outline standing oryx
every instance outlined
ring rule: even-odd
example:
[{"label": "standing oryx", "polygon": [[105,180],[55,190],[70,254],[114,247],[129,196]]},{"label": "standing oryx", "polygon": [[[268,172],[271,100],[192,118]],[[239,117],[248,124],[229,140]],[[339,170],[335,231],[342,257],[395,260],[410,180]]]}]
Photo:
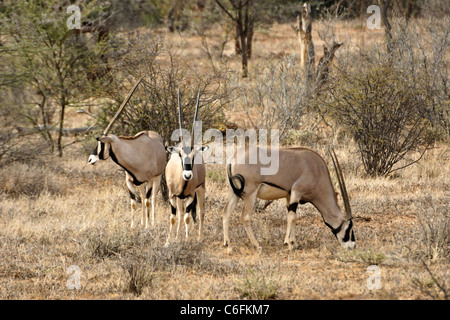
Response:
[{"label": "standing oryx", "polygon": [[142,202],[142,218],[141,223],[148,229],[149,211],[150,204],[149,199],[151,194],[152,216],[152,225],[154,224],[155,218],[155,210],[156,196],[160,186],[161,176],[164,171],[166,162],[165,151],[162,138],[158,133],[150,131],[143,131],[131,137],[117,136],[108,133],[114,122],[115,122],[138,85],[142,79],[142,77],[136,84],[122,104],[112,120],[101,136],[97,138],[98,143],[95,149],[88,159],[89,163],[93,165],[99,160],[105,160],[110,157],[117,164],[125,170],[126,178],[126,184],[129,190],[131,200],[132,216],[131,227],[134,227],[134,213],[136,210],[136,186],[139,189]]},{"label": "standing oryx", "polygon": [[[180,228],[182,215],[184,219],[186,230],[186,238],[188,238],[190,218],[188,213],[192,212],[192,219],[196,222],[196,206],[198,201],[200,214],[199,239],[201,239],[203,226],[204,214],[205,184],[206,169],[203,160],[202,152],[207,150],[209,147],[198,147],[194,146],[194,138],[186,140],[191,141],[190,146],[185,142],[187,137],[183,137],[182,130],[182,116],[180,96],[180,92],[178,88],[179,123],[181,143],[176,146],[166,148],[171,154],[165,170],[165,176],[169,192],[169,199],[171,206],[170,226],[167,244],[171,242],[173,228],[177,211],[179,215],[178,221],[177,236]],[[199,106],[200,92],[197,98],[196,110],[194,118],[193,127],[194,128],[197,116]],[[192,131],[192,137],[194,132]]]},{"label": "standing oryx", "polygon": [[262,175],[260,170],[263,166],[258,159],[257,164],[249,164],[249,154],[248,147],[237,151],[237,157],[227,165],[227,172],[230,185],[230,197],[225,209],[223,218],[224,240],[225,247],[229,244],[229,222],[230,214],[235,208],[240,197],[244,202],[241,220],[250,239],[252,244],[259,247],[250,225],[250,214],[253,208],[256,198],[271,200],[286,198],[288,208],[286,237],[284,241],[291,249],[295,242],[295,215],[298,204],[310,202],[319,210],[325,223],[344,247],[355,248],[355,237],[352,229],[353,225],[349,200],[341,170],[335,154],[330,152],[336,170],[341,191],[345,206],[345,215],[341,210],[337,201],[337,195],[334,191],[329,172],[325,162],[316,152],[305,148],[282,148],[278,149],[272,148],[270,152],[278,152],[279,165],[277,173],[270,175]]}]

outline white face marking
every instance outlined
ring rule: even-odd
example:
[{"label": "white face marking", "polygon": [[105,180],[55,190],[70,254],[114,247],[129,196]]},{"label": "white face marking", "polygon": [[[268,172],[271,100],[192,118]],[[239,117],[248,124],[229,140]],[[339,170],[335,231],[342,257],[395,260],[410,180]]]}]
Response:
[{"label": "white face marking", "polygon": [[183,174],[182,175],[184,180],[187,181],[192,179],[193,178],[193,174],[192,170],[183,170]]},{"label": "white face marking", "polygon": [[356,242],[354,241],[353,224],[351,220],[345,222],[342,228],[339,233],[338,232],[336,236],[343,247],[350,249],[354,249],[356,246]]},{"label": "white face marking", "polygon": [[98,155],[95,155],[93,154],[89,156],[88,163],[92,165],[94,165],[99,159]]}]

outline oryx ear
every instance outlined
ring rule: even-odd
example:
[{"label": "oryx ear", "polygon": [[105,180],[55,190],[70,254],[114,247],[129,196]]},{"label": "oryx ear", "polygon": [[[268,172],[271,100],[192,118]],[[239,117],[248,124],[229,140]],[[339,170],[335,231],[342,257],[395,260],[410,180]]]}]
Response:
[{"label": "oryx ear", "polygon": [[102,136],[98,138],[98,141],[100,141],[104,143],[111,143],[117,139],[117,137],[113,135],[110,135],[106,136]]},{"label": "oryx ear", "polygon": [[179,148],[175,146],[166,146],[165,148],[167,152],[172,153],[176,153],[180,152],[180,148]]}]

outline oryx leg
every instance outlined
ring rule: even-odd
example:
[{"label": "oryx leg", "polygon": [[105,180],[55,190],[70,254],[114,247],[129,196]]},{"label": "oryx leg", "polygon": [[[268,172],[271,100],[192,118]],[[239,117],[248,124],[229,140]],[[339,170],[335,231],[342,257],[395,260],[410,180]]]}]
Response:
[{"label": "oryx leg", "polygon": [[185,213],[185,207],[184,200],[177,198],[176,199],[176,205],[178,217],[178,224],[176,234],[176,239],[178,239],[179,232],[181,227],[181,221],[184,217]]},{"label": "oryx leg", "polygon": [[130,177],[127,172],[126,177],[126,184],[129,191],[130,198],[131,214],[131,228],[135,227],[134,226],[134,215],[136,211],[137,206],[136,203],[136,190],[135,186],[132,182],[131,177]]},{"label": "oryx leg", "polygon": [[[196,200],[192,197],[189,197],[184,200],[186,201],[182,201],[184,211],[184,215],[185,231],[186,239],[188,239],[190,227],[190,223],[191,217],[192,216],[191,211],[196,209],[191,207],[196,204],[192,203]],[[195,198],[195,193],[194,196]]]},{"label": "oryx leg", "polygon": [[169,201],[171,205],[171,213],[169,221],[170,222],[169,227],[168,237],[165,245],[167,246],[171,241],[172,239],[173,227],[176,221],[177,202],[177,198],[170,195],[169,196]]},{"label": "oryx leg", "polygon": [[142,205],[142,212],[141,225],[144,225],[146,229],[147,227],[148,229],[148,222],[147,211],[148,211],[146,203],[146,184],[144,183],[140,185],[139,184],[138,188],[140,192],[141,199]]},{"label": "oryx leg", "polygon": [[251,242],[256,248],[260,249],[259,243],[257,241],[251,228],[250,221],[250,215],[253,209],[255,202],[257,193],[257,189],[255,191],[251,193],[246,195],[244,198],[244,202],[243,209],[241,215],[241,221],[244,226],[244,227]]},{"label": "oryx leg", "polygon": [[196,194],[197,192],[197,197],[199,208],[199,227],[198,240],[200,241],[202,237],[204,220],[205,210],[204,202],[205,200],[205,186],[203,185],[197,189]]},{"label": "oryx leg", "polygon": [[[287,198],[288,202],[287,226],[285,239],[284,244],[289,246],[289,249],[293,249],[298,245],[296,244],[295,227],[296,213],[300,199],[301,199],[301,193],[295,190],[291,190],[291,195]],[[295,187],[295,183],[293,187]]]},{"label": "oryx leg", "polygon": [[[156,198],[158,192],[160,187],[161,180],[161,176],[158,176],[152,181],[151,186],[151,196],[151,226],[153,227],[155,222]],[[148,200],[149,199],[146,199],[146,203]],[[148,191],[147,194],[149,193]]]},{"label": "oryx leg", "polygon": [[235,209],[239,199],[239,198],[230,188],[229,195],[229,200],[224,209],[223,216],[223,224],[224,242],[224,246],[228,246],[230,242],[229,235],[229,221],[231,214],[234,210]]}]

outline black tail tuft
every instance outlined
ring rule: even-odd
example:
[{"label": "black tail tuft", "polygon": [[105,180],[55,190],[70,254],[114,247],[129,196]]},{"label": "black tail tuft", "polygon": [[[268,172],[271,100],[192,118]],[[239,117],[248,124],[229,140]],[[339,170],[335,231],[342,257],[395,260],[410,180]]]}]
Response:
[{"label": "black tail tuft", "polygon": [[193,201],[188,207],[187,205],[186,212],[188,213],[192,211],[192,217],[195,224],[196,222],[196,214],[197,196],[197,192],[196,194],[195,192]]},{"label": "black tail tuft", "polygon": [[[231,169],[231,164],[228,165],[227,173],[230,185],[233,190],[233,191],[238,197],[242,199],[243,192],[245,185],[245,180],[243,176],[239,174],[232,176]],[[239,182],[240,187],[238,187],[236,186],[236,182]]]}]

